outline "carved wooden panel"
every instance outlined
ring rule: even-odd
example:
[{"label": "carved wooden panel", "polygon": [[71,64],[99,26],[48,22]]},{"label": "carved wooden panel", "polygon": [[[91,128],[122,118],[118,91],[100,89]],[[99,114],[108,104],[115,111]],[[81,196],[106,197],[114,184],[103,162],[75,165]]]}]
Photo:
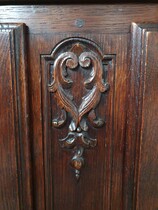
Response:
[{"label": "carved wooden panel", "polygon": [[[158,87],[157,83],[158,29],[158,4],[148,5],[141,4],[125,5],[120,4],[116,5],[29,5],[0,6],[0,13],[1,26],[0,35],[0,162],[0,210],[85,210],[158,210],[158,195],[157,176],[158,172],[157,125],[158,118],[157,111],[157,91]],[[14,24],[25,22],[27,28],[22,24]],[[138,22],[151,24],[134,24]],[[104,84],[109,83],[109,88]],[[5,24],[7,21],[13,24]],[[59,72],[60,67],[64,67]],[[85,58],[88,56],[93,59]]]},{"label": "carved wooden panel", "polygon": [[28,122],[29,117],[27,100],[28,100],[27,90],[26,61],[25,40],[24,38],[25,28],[23,24],[0,24],[0,209],[6,210],[13,209],[19,210],[25,209],[32,210],[32,199],[30,181],[30,170],[29,135]]},{"label": "carved wooden panel", "polygon": [[[84,166],[84,162],[83,153],[85,148],[94,148],[97,144],[97,139],[89,136],[88,131],[88,120],[92,126],[97,128],[103,126],[104,120],[98,117],[95,110],[99,103],[101,98],[101,94],[105,92],[109,89],[109,85],[106,81],[106,76],[107,72],[106,67],[113,57],[103,55],[99,48],[95,43],[85,39],[79,38],[71,38],[60,43],[53,51],[50,56],[43,56],[49,69],[49,78],[50,84],[48,84],[48,89],[50,93],[54,93],[54,97],[56,98],[57,104],[61,109],[59,116],[55,119],[52,120],[52,125],[56,128],[61,128],[65,123],[67,119],[67,115],[70,115],[71,121],[69,124],[69,130],[67,136],[58,140],[62,148],[67,149],[72,149],[73,156],[70,162],[71,167],[75,169],[75,175],[78,181],[80,174],[80,169]],[[81,78],[80,81],[73,81],[71,78],[71,71],[79,73]],[[76,98],[76,92],[74,91],[78,91],[78,98]],[[77,86],[78,90],[74,87]],[[79,84],[75,83],[79,82]]]},{"label": "carved wooden panel", "polygon": [[[74,190],[78,194],[85,196],[88,190],[86,188],[91,188],[91,193],[93,193],[93,181],[94,177],[99,180],[96,184],[98,191],[103,183],[103,173],[107,174],[106,182],[100,192],[105,189],[107,196],[105,202],[109,202],[110,189],[109,186],[111,179],[110,175],[111,171],[104,171],[105,164],[110,164],[109,157],[111,146],[108,146],[107,150],[104,154],[105,149],[104,145],[111,145],[112,132],[109,128],[112,126],[113,116],[111,107],[113,102],[114,93],[115,55],[109,54],[104,54],[99,46],[92,40],[85,38],[78,37],[74,38],[68,38],[57,42],[51,54],[42,54],[41,59],[42,81],[43,123],[44,136],[43,140],[45,151],[44,155],[45,161],[45,178],[46,205],[46,209],[54,209],[63,208],[64,203],[70,201],[70,196],[75,201],[78,197],[70,191]],[[64,178],[70,188],[65,188],[67,195],[63,192],[64,188]],[[77,204],[69,202],[68,206],[73,209]],[[100,172],[99,176],[95,176],[97,167]],[[60,183],[58,189],[54,187],[54,183]],[[62,202],[58,202],[57,196],[63,198]],[[102,201],[97,207],[102,210]],[[101,150],[103,155],[96,157],[95,154],[98,155]],[[55,86],[61,90],[53,89]],[[68,109],[69,102],[72,107]],[[87,180],[90,184],[84,184]],[[79,193],[78,187],[82,189]],[[93,199],[93,194],[89,196]],[[65,101],[68,102],[65,107]],[[91,164],[95,165],[94,169]],[[83,108],[84,112],[80,112]],[[105,199],[103,194],[102,199]],[[62,173],[60,176],[56,175]],[[63,58],[65,59],[63,63]]]},{"label": "carved wooden panel", "polygon": [[[129,140],[131,137],[131,141],[136,142],[135,149],[135,178],[134,209],[139,210],[154,210],[158,209],[158,184],[157,180],[158,168],[157,170],[158,151],[157,142],[158,138],[157,134],[158,126],[158,116],[157,112],[158,106],[158,61],[157,57],[158,53],[158,24],[140,24],[132,23],[132,46],[131,73],[131,84],[130,88],[129,109],[128,117],[129,125],[128,129],[129,133],[128,132]],[[135,124],[131,125],[133,121]],[[149,202],[144,202],[147,200]]]}]

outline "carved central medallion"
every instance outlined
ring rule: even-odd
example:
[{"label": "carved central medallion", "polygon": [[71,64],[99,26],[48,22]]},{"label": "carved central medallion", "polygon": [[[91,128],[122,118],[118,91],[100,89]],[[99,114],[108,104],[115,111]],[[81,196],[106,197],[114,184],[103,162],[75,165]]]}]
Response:
[{"label": "carved central medallion", "polygon": [[[55,97],[58,105],[61,109],[61,113],[57,119],[52,119],[52,123],[53,127],[60,128],[64,125],[67,119],[68,114],[71,120],[68,133],[66,137],[58,140],[62,148],[68,149],[72,149],[73,153],[73,156],[69,164],[74,168],[76,178],[79,179],[80,175],[80,171],[84,164],[83,152],[85,148],[95,147],[97,143],[97,139],[89,136],[88,131],[88,121],[94,127],[99,127],[103,126],[104,122],[103,120],[96,116],[95,110],[99,103],[101,98],[102,93],[106,92],[109,88],[109,85],[106,81],[106,76],[104,72],[104,64],[110,60],[105,58],[97,45],[93,42],[89,40],[81,38],[73,38],[65,40],[56,47],[50,56],[45,57],[45,59],[49,60],[51,64],[50,66],[53,66],[52,71],[50,67],[49,82],[48,87],[49,93],[53,93],[52,97]],[[77,76],[80,79],[76,80]]]}]

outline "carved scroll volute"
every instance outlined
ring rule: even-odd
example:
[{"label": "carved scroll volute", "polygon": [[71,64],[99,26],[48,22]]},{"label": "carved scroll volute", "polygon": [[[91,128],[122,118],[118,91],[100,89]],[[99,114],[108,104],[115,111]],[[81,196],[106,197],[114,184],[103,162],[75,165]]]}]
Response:
[{"label": "carved scroll volute", "polygon": [[[81,169],[84,165],[84,159],[83,157],[84,149],[92,148],[97,145],[97,138],[91,138],[88,133],[88,120],[95,128],[103,126],[104,121],[96,116],[95,108],[99,105],[102,93],[106,92],[110,88],[106,80],[103,67],[103,63],[108,62],[104,57],[101,52],[99,48],[94,42],[81,38],[74,38],[65,40],[56,47],[50,56],[47,56],[47,59],[51,60],[53,64],[53,70],[48,81],[52,81],[48,86],[49,93],[53,93],[51,97],[55,97],[58,105],[61,109],[61,113],[58,118],[52,120],[52,126],[56,128],[61,128],[65,124],[67,117],[67,112],[71,118],[71,122],[69,126],[69,130],[67,136],[64,138],[58,140],[62,148],[72,150],[73,156],[70,162],[71,167],[74,169],[77,180],[79,179]],[[77,106],[75,102],[71,91],[72,85],[76,82],[71,79],[71,71],[73,71],[77,74],[81,69],[84,71],[90,71],[89,76],[84,79],[84,86],[86,93],[81,99],[81,103]]]}]

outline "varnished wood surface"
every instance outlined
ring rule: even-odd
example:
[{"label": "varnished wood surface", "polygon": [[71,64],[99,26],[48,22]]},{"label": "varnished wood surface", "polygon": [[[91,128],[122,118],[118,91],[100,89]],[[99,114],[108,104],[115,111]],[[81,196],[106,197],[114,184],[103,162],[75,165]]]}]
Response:
[{"label": "varnished wood surface", "polygon": [[[0,37],[1,41],[0,46],[1,46],[1,50],[0,54],[3,61],[1,63],[1,68],[0,75],[1,73],[0,87],[0,97],[1,101],[0,106],[0,116],[1,120],[0,133],[0,145],[1,143],[0,150],[1,156],[0,163],[1,167],[0,186],[1,189],[0,194],[0,209],[8,209],[12,208],[19,209],[19,199],[18,184],[17,171],[18,165],[17,167],[16,152],[16,134],[14,117],[17,113],[14,102],[14,92],[11,91],[14,89],[12,81],[12,70],[10,66],[11,62],[10,51],[10,47],[9,33],[0,32]],[[11,202],[7,201],[9,196],[10,201]],[[8,69],[8,71],[5,70]]]},{"label": "varnished wood surface", "polygon": [[[147,63],[144,66],[144,76],[143,97],[142,120],[141,130],[140,147],[140,152],[138,178],[137,182],[138,186],[137,203],[137,210],[148,210],[157,209],[158,205],[158,180],[157,176],[158,172],[157,164],[158,156],[158,142],[157,144],[158,136],[157,132],[158,128],[158,115],[157,111],[158,107],[158,96],[157,98],[158,85],[157,81],[158,75],[158,63],[157,59],[158,49],[158,26],[152,31],[149,27],[149,32],[146,32],[145,36],[145,42],[146,46],[144,50],[146,54],[146,59],[143,61]],[[144,203],[144,199],[149,201],[146,203]]]},{"label": "varnished wood surface", "polygon": [[[139,24],[133,23],[132,26],[131,52],[130,81],[128,103],[128,112],[127,116],[128,121],[127,128],[127,136],[129,140],[129,145],[127,145],[126,153],[131,156],[128,160],[127,165],[128,170],[135,163],[135,171],[129,170],[129,174],[131,177],[131,172],[135,174],[133,182],[135,190],[133,195],[134,209],[141,210],[156,209],[158,205],[157,174],[157,168],[156,170],[157,162],[157,144],[155,141],[158,137],[156,133],[157,128],[155,123],[158,116],[156,112],[157,104],[157,96],[156,98],[157,87],[155,81],[157,69],[157,63],[155,57],[157,53],[158,24]],[[133,153],[134,157],[132,157],[132,152],[132,148],[136,150]],[[131,187],[127,185],[125,189]]]},{"label": "varnished wood surface", "polygon": [[79,0],[81,1],[73,0],[0,0],[0,4],[3,5],[17,5],[21,4],[25,5],[30,4],[35,4],[37,5],[42,4],[40,5],[48,4],[56,4],[60,5],[69,4],[101,4],[127,4],[136,3],[134,4],[143,3],[141,4],[148,3],[157,3],[157,1],[155,0],[144,0],[142,3],[142,0],[125,0],[127,1],[121,0],[98,0],[97,2],[94,0]]},{"label": "varnished wood surface", "polygon": [[[157,121],[158,115],[156,111],[158,107],[157,96],[156,96],[158,88],[156,80],[157,76],[157,68],[158,66],[156,56],[158,52],[157,48],[158,44],[158,25],[150,25],[145,24],[141,25],[133,25],[133,29],[135,36],[135,41],[140,43],[134,48],[133,54],[138,53],[136,58],[141,60],[141,66],[137,63],[135,63],[135,71],[141,75],[140,78],[139,96],[138,119],[137,118],[138,124],[137,141],[136,165],[135,170],[136,176],[135,178],[137,190],[136,196],[136,210],[148,210],[156,209],[158,205],[158,200],[157,169],[156,165],[157,165],[158,154],[157,143],[158,136],[156,132],[157,130]],[[148,202],[144,202],[144,200],[148,200]]]},{"label": "varnished wood surface", "polygon": [[29,145],[30,141],[29,130],[29,114],[28,103],[27,86],[26,63],[27,61],[26,56],[24,36],[25,33],[23,24],[8,24],[6,25],[0,24],[0,54],[1,58],[0,67],[0,166],[0,209],[17,209],[15,210],[24,209],[32,209],[31,175],[30,174],[31,169],[30,160],[30,149]]},{"label": "varnished wood surface", "polygon": [[[130,33],[131,22],[137,22],[141,23],[144,22],[153,23],[157,23],[158,15],[158,5],[154,4],[142,4],[129,5],[131,6],[121,4],[121,5],[72,5],[67,5],[49,6],[45,5],[15,6],[0,6],[0,18],[1,22],[6,23],[17,23],[15,22],[25,23],[29,29],[29,33],[37,34],[58,33],[67,33],[72,32],[76,34],[81,32],[90,33],[98,33],[102,34],[107,33]],[[82,20],[83,22],[82,26],[78,25],[78,20]]]},{"label": "varnished wood surface", "polygon": [[[0,81],[2,107],[0,112],[2,121],[1,132],[1,173],[0,182],[1,186],[0,193],[1,204],[3,210],[17,209],[42,210],[120,210],[154,210],[158,209],[157,170],[158,165],[157,156],[157,104],[157,45],[158,4],[121,4],[117,5],[53,5],[0,6],[0,20],[2,24],[1,55],[1,67],[0,72],[7,75],[7,79]],[[107,74],[107,80],[110,85],[109,91],[102,96],[97,111],[107,124],[98,130],[91,127],[89,134],[99,139],[96,147],[85,152],[86,165],[83,169],[79,182],[76,182],[73,172],[69,167],[70,151],[61,149],[59,142],[60,137],[66,136],[71,118],[70,114],[64,128],[57,129],[52,126],[52,118],[59,113],[59,108],[54,97],[49,91],[48,86],[49,82],[48,65],[43,65],[42,56],[51,55],[52,50],[62,41],[71,37],[88,39],[96,43],[101,49],[103,54],[112,58],[109,62]],[[73,85],[76,101],[83,95],[80,86],[82,76],[74,71],[72,78],[77,82]],[[13,43],[16,47],[16,54],[10,52],[9,36],[15,39]],[[8,27],[12,31],[20,23],[22,27],[20,31],[15,30],[12,35],[8,35]],[[19,138],[15,137],[12,125],[19,131]],[[6,142],[3,138],[8,127],[13,137],[8,132]],[[5,118],[5,113],[10,113],[13,117]],[[18,113],[14,106],[17,101]],[[13,81],[19,85],[12,87]],[[9,93],[3,101],[4,93]],[[11,100],[13,94],[15,100]],[[10,199],[6,201],[8,194]],[[5,102],[8,98],[10,103]],[[13,176],[14,182],[10,181]],[[22,28],[26,28],[25,33]]]}]

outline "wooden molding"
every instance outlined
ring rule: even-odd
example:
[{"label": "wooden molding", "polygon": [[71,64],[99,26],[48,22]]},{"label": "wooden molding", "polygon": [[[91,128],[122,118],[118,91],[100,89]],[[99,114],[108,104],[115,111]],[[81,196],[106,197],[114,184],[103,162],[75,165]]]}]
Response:
[{"label": "wooden molding", "polygon": [[[1,99],[0,110],[1,125],[0,134],[1,144],[0,149],[5,148],[1,154],[1,159],[8,164],[8,168],[4,168],[1,162],[1,169],[6,176],[2,176],[0,182],[3,195],[1,199],[6,197],[7,199],[10,192],[10,203],[4,200],[0,200],[0,208],[4,209],[8,208],[19,209],[25,209],[32,210],[32,198],[31,167],[30,160],[31,162],[30,143],[30,134],[29,123],[30,115],[29,111],[28,94],[27,66],[26,40],[25,38],[26,28],[25,24],[17,23],[18,24],[6,23],[4,24],[0,24],[0,31],[1,41],[0,43],[1,49],[0,53],[1,57],[1,64],[0,71],[1,75],[0,86],[0,101]],[[9,186],[2,187],[7,182]],[[13,184],[11,184],[13,179],[15,179]],[[8,159],[11,161],[7,163]]]}]

